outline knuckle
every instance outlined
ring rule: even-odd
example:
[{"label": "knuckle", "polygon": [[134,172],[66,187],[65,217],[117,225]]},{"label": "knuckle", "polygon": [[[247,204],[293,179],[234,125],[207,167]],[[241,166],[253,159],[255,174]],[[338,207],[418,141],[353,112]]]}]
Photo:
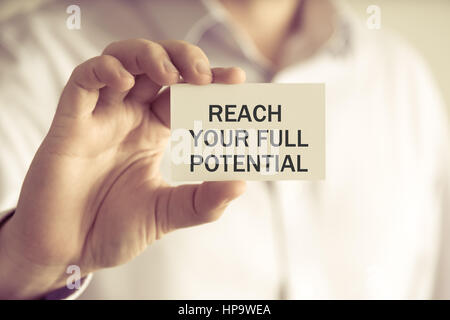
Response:
[{"label": "knuckle", "polygon": [[116,73],[115,71],[118,67],[118,60],[112,56],[108,55],[102,55],[95,58],[92,70],[97,79],[99,75],[103,75],[103,77],[114,77]]},{"label": "knuckle", "polygon": [[134,38],[136,39],[132,39],[131,41],[135,41],[136,42],[145,44],[146,43],[152,42],[151,40],[144,38]]},{"label": "knuckle", "polygon": [[114,41],[107,45],[105,49],[104,49],[102,54],[107,54],[114,51],[114,50],[120,43],[120,41]]},{"label": "knuckle", "polygon": [[73,71],[72,72],[72,78],[75,78],[73,79],[78,80],[86,78],[88,76],[93,65],[95,65],[95,59],[97,58],[92,58],[88,60],[87,60],[84,62],[75,67]]},{"label": "knuckle", "polygon": [[113,67],[116,66],[117,62],[115,57],[108,55],[102,55],[97,57],[96,62],[99,65],[108,69]]},{"label": "knuckle", "polygon": [[204,58],[205,56],[203,52],[199,47],[186,42],[183,42],[179,47],[179,54],[191,59],[200,57]]},{"label": "knuckle", "polygon": [[150,58],[154,58],[156,53],[157,54],[160,50],[159,45],[158,45],[155,43],[147,40],[143,43],[140,51],[140,55],[144,58],[148,59]]},{"label": "knuckle", "polygon": [[75,76],[76,76],[84,72],[85,67],[85,63],[82,63],[75,67],[73,71],[72,70],[72,75]]},{"label": "knuckle", "polygon": [[87,90],[85,86],[85,83],[90,81],[91,76],[90,76],[87,65],[87,61],[75,67],[70,77],[69,82],[69,83],[74,84],[79,87],[83,88]]}]

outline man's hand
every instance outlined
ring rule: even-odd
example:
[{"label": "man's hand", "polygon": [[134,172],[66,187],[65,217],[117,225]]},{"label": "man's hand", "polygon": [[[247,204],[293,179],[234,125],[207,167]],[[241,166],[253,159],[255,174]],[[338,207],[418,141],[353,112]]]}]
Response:
[{"label": "man's hand", "polygon": [[244,82],[245,73],[237,68],[210,68],[206,55],[197,47],[181,41],[166,41],[158,43],[139,39],[113,43],[107,47],[102,55],[86,61],[74,70],[63,92],[51,127],[33,160],[23,185],[16,213],[2,228],[0,234],[0,298],[36,298],[49,291],[65,285],[67,265],[77,264],[84,275],[98,269],[122,264],[137,256],[150,244],[172,230],[212,221],[220,216],[229,202],[239,196],[245,189],[245,182],[208,182],[198,185],[169,186],[161,177],[159,169],[161,159],[170,134],[170,111],[169,90],[160,88],[179,82],[181,77],[186,82],[199,85],[215,82],[232,84]]}]

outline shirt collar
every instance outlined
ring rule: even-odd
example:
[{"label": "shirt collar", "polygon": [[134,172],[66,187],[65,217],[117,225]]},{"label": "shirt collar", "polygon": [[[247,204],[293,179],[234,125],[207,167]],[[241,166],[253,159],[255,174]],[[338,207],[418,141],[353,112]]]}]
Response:
[{"label": "shirt collar", "polygon": [[[206,33],[213,28],[220,25],[226,29],[231,35],[235,43],[246,57],[266,69],[271,69],[271,64],[258,50],[251,40],[236,29],[231,21],[227,11],[223,7],[217,0],[193,0],[187,1],[173,0],[169,1],[165,0],[154,0],[150,1],[141,1],[142,9],[149,13],[152,27],[157,29],[159,34],[163,35],[165,39],[181,39],[197,45]],[[351,15],[348,14],[349,8],[340,0],[331,0],[336,9],[336,15],[334,18],[334,30],[333,34],[320,48],[320,53],[330,54],[333,57],[338,57],[346,54],[352,48],[352,30]],[[297,62],[294,49],[294,56],[290,57],[289,64]],[[165,28],[161,27],[170,23],[170,28]]]},{"label": "shirt collar", "polygon": [[205,22],[213,22],[207,20],[212,19],[210,10],[206,7],[202,1],[198,0],[180,1],[182,0],[139,0],[139,10],[146,14],[149,21],[150,28],[157,31],[157,34],[166,39],[172,39],[183,40],[189,37],[193,37],[195,33],[200,37],[212,26]]}]

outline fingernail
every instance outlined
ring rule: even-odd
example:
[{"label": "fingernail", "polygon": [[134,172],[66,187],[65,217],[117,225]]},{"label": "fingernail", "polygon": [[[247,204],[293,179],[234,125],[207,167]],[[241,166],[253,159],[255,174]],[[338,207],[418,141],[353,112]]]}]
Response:
[{"label": "fingernail", "polygon": [[209,64],[207,64],[204,60],[200,60],[195,64],[195,68],[198,73],[210,76],[212,76],[212,73]]},{"label": "fingernail", "polygon": [[163,61],[163,65],[166,72],[169,73],[178,73],[178,71],[175,66],[174,66],[170,60],[167,59]]}]

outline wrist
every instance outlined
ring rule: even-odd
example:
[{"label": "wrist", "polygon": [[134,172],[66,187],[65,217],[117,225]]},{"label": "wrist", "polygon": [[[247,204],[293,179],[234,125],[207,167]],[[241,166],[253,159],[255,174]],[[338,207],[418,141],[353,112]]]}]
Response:
[{"label": "wrist", "polygon": [[14,243],[9,236],[9,228],[11,216],[0,223],[0,299],[40,299],[48,293],[65,285],[65,277],[64,270],[57,268],[36,265],[26,260],[26,257],[22,256],[18,252],[14,252]]}]

